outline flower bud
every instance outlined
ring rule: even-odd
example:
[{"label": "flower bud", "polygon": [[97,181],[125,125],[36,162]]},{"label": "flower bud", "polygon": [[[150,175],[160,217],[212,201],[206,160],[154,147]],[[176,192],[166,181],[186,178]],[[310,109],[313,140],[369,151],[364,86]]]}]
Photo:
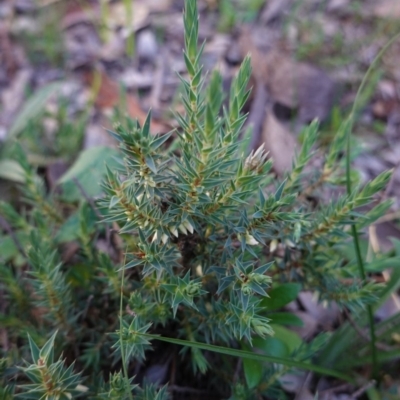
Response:
[{"label": "flower bud", "polygon": [[[168,235],[164,234],[161,235],[161,240],[163,244],[166,244],[169,238]],[[158,232],[157,230],[153,236],[152,241],[152,242],[156,241],[158,238]]]},{"label": "flower bud", "polygon": [[250,279],[260,285],[267,285],[271,283],[271,277],[270,277],[266,275],[256,273],[252,273],[250,276]]},{"label": "flower bud", "polygon": [[296,247],[294,243],[289,239],[285,239],[285,243],[288,247],[293,248],[295,248]]},{"label": "flower bud", "polygon": [[272,253],[277,249],[278,245],[278,241],[277,239],[273,239],[270,244],[270,252]]},{"label": "flower bud", "polygon": [[197,282],[191,282],[185,289],[186,293],[190,296],[193,297],[199,294],[200,293],[201,283]]},{"label": "flower bud", "polygon": [[251,170],[249,171],[257,170],[262,167],[265,162],[266,156],[267,158],[267,153],[265,153],[265,148],[263,143],[256,151],[254,154],[253,151],[252,151],[245,161],[244,168],[246,170]]},{"label": "flower bud", "polygon": [[182,233],[186,235],[187,233],[186,227],[182,224],[184,223],[180,224],[178,228]]},{"label": "flower bud", "polygon": [[194,229],[192,225],[188,220],[184,220],[186,221],[183,221],[183,224],[188,231],[192,234],[193,234],[194,230]]},{"label": "flower bud", "polygon": [[172,234],[176,237],[180,236],[179,235],[177,230],[176,227],[170,227],[169,229]]},{"label": "flower bud", "polygon": [[264,321],[256,319],[253,319],[251,323],[255,333],[261,337],[265,337],[269,335],[272,336],[274,333],[272,329],[268,323]]},{"label": "flower bud", "polygon": [[256,245],[260,243],[251,235],[252,234],[246,233],[246,234],[246,244],[251,245]]},{"label": "flower bud", "polygon": [[252,290],[250,286],[246,284],[243,284],[241,288],[241,292],[242,291],[244,295],[251,295],[253,291]]},{"label": "flower bud", "polygon": [[161,240],[163,244],[166,244],[167,243],[169,238],[168,235],[164,234],[161,236]]}]

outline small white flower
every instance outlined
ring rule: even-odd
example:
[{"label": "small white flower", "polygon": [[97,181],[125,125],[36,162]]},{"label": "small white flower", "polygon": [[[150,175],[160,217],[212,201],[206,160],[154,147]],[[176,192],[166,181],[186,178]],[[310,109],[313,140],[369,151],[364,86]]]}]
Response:
[{"label": "small white flower", "polygon": [[161,238],[162,243],[165,244],[167,243],[169,238],[168,235],[164,234],[163,234]]},{"label": "small white flower", "polygon": [[[164,234],[162,234],[161,239],[162,243],[165,244],[166,244],[169,238],[168,235]],[[155,242],[158,238],[158,232],[157,230],[153,236],[152,241],[153,242]]]},{"label": "small white flower", "polygon": [[247,170],[255,170],[262,166],[265,162],[268,153],[265,153],[265,148],[263,143],[256,151],[254,154],[253,150],[247,158],[246,157],[244,168]]},{"label": "small white flower", "polygon": [[129,211],[125,211],[125,213],[127,216],[127,222],[130,222],[132,219],[132,213]]},{"label": "small white flower", "polygon": [[198,266],[197,264],[195,271],[196,271],[196,275],[200,277],[202,277],[204,275],[203,272],[202,266],[200,263]]},{"label": "small white flower", "polygon": [[176,237],[178,237],[179,233],[178,235],[178,229],[177,231],[176,227],[170,227],[169,229],[172,234]]},{"label": "small white flower", "polygon": [[143,197],[143,193],[142,193],[137,196],[136,197],[137,201],[139,201],[140,202]]},{"label": "small white flower", "polygon": [[186,235],[187,233],[186,226],[185,228],[184,224],[180,224],[182,225],[179,225],[178,229],[184,234]]},{"label": "small white flower", "polygon": [[289,239],[285,239],[285,244],[289,247],[294,248],[296,247],[294,243]]},{"label": "small white flower", "polygon": [[277,249],[278,245],[278,241],[277,239],[273,239],[270,244],[270,251],[271,253],[275,251]]},{"label": "small white flower", "polygon": [[251,245],[256,245],[260,243],[251,235],[252,234],[246,233],[246,234],[246,244]]},{"label": "small white flower", "polygon": [[187,220],[186,219],[183,223],[183,224],[188,231],[192,234],[193,234],[194,230],[194,229],[191,223]]},{"label": "small white flower", "polygon": [[79,383],[75,389],[81,392],[87,392],[89,388],[83,385],[80,384]]}]

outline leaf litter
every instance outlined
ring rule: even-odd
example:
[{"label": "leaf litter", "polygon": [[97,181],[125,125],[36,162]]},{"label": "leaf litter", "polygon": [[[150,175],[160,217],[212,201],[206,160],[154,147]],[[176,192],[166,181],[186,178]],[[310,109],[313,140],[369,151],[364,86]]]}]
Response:
[{"label": "leaf litter", "polygon": [[[84,111],[88,115],[84,138],[79,151],[98,151],[110,154],[106,149],[116,146],[103,129],[112,127],[110,117],[112,110],[121,104],[121,95],[126,91],[124,112],[143,123],[150,105],[153,110],[152,133],[165,133],[172,128],[170,108],[179,109],[179,82],[174,71],[184,72],[181,56],[183,41],[181,14],[182,1],[137,0],[133,3],[134,11],[129,19],[122,1],[106,2],[109,10],[104,14],[96,1],[67,2],[59,0],[16,0],[0,2],[0,151],[11,137],[17,135],[45,112],[49,102],[58,109],[62,97],[65,101],[71,119]],[[326,2],[307,0],[301,2],[273,0],[262,5],[249,24],[243,24],[238,17],[224,32],[220,32],[218,5],[213,1],[201,1],[201,38],[208,40],[203,61],[208,69],[215,67],[221,71],[227,87],[242,58],[249,53],[252,57],[253,77],[253,94],[247,107],[250,112],[249,120],[253,128],[252,148],[264,143],[274,161],[275,173],[283,174],[290,169],[300,141],[299,131],[316,117],[321,123],[324,135],[336,128],[331,112],[336,106],[345,113],[370,62],[395,30],[400,9],[398,0],[367,1],[333,0]],[[354,163],[364,180],[369,180],[387,168],[396,168],[387,196],[395,198],[391,212],[396,213],[400,206],[400,121],[398,117],[400,106],[400,43],[396,43],[383,59],[380,78],[365,103],[355,132],[357,141],[362,148]],[[322,324],[332,330],[338,313],[316,306],[313,298],[304,292],[299,297],[296,313],[303,318],[310,329],[298,332],[303,336],[311,337],[319,332]],[[65,154],[43,165],[53,186],[60,181],[70,180],[65,164],[74,162],[80,174],[86,171],[78,154]],[[63,43],[53,42],[51,33],[42,43],[35,35],[41,28],[35,15],[51,9],[59,16],[59,33]],[[393,248],[388,237],[400,238],[398,224],[395,217],[378,225],[376,238],[382,249]],[[18,164],[13,164],[0,152],[1,178],[12,182],[20,179]],[[383,321],[396,311],[397,300],[392,299],[376,313]],[[148,375],[159,369],[156,375],[165,376],[165,364],[155,359],[154,364],[141,372]],[[39,63],[30,58],[28,38],[39,49],[42,58]],[[310,397],[309,389],[304,384],[306,376],[296,383],[297,392],[303,389],[305,398]],[[136,43],[135,57],[127,54],[127,42],[131,37]],[[1,183],[0,198],[8,197],[8,185]],[[332,390],[330,399],[343,398],[344,393]],[[59,64],[54,63],[60,50],[65,60]],[[89,194],[96,196],[99,188],[95,185]],[[79,191],[75,190],[72,195],[79,197]],[[37,109],[28,108],[34,102]],[[23,143],[30,139],[24,134]],[[351,396],[348,388],[345,396]]]}]

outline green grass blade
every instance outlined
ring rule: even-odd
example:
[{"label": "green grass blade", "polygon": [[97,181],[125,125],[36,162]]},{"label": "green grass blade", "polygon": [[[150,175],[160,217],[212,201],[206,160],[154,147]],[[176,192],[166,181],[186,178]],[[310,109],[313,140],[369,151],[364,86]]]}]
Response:
[{"label": "green grass blade", "polygon": [[14,120],[14,122],[10,128],[8,134],[7,139],[11,139],[16,137],[20,132],[24,130],[27,125],[31,120],[39,115],[43,110],[47,102],[52,95],[59,91],[62,85],[62,82],[54,82],[44,87],[39,90],[31,97],[28,100],[24,105],[19,113]]},{"label": "green grass blade", "polygon": [[203,343],[172,338],[149,334],[142,334],[138,332],[136,333],[142,335],[149,339],[162,341],[173,344],[195,348],[202,350],[210,351],[231,356],[236,357],[258,361],[280,364],[289,367],[307,370],[324,375],[341,379],[347,382],[354,383],[354,379],[348,375],[335,370],[304,362],[291,359],[263,355],[254,353],[249,351],[234,349]]},{"label": "green grass blade", "polygon": [[[349,118],[349,129],[347,134],[346,169],[346,180],[347,192],[350,196],[351,192],[350,166],[351,133],[354,123],[356,113],[360,102],[361,96],[369,78],[378,63],[384,54],[394,42],[396,40],[400,37],[400,32],[390,39],[387,43],[381,50],[372,62],[364,76],[357,92]],[[371,340],[372,376],[378,378],[378,364],[376,344],[376,337],[374,323],[372,306],[368,305],[367,310],[369,328]],[[352,225],[351,229],[356,253],[357,262],[361,278],[365,281],[366,277],[364,263],[361,254],[358,234],[356,226]]]}]

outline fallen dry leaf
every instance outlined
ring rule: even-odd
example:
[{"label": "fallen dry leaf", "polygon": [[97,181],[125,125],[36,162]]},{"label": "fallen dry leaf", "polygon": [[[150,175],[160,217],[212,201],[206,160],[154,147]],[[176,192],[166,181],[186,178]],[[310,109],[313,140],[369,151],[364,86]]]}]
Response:
[{"label": "fallen dry leaf", "polygon": [[389,99],[380,99],[373,103],[372,106],[372,112],[374,117],[380,119],[387,120],[390,115],[394,112],[398,113],[400,109],[400,105],[398,100],[396,99],[391,98]]},{"label": "fallen dry leaf", "polygon": [[134,3],[135,11],[137,6],[144,6],[151,12],[162,12],[170,10],[172,4],[172,0],[135,0]]},{"label": "fallen dry leaf", "polygon": [[132,31],[136,31],[148,25],[149,9],[148,5],[144,2],[140,2],[136,1],[132,6],[132,11],[131,20],[128,20],[128,11],[125,5],[125,2],[115,2],[110,4],[109,8],[109,12],[107,24],[111,28],[116,28],[123,27],[128,28]]},{"label": "fallen dry leaf", "polygon": [[335,97],[336,91],[334,81],[323,71],[309,64],[292,60],[289,56],[277,49],[273,49],[266,53],[261,52],[255,45],[249,28],[244,28],[239,39],[239,45],[243,56],[250,53],[253,72],[256,80],[266,85],[268,91],[274,102],[294,110],[298,110],[298,120],[302,123],[308,123],[315,119],[324,120],[328,115],[332,107]]},{"label": "fallen dry leaf", "polygon": [[300,318],[303,322],[304,326],[294,326],[289,328],[298,334],[304,339],[309,339],[313,337],[318,331],[318,322],[316,318],[308,312],[306,311],[297,311],[293,312],[293,314]]},{"label": "fallen dry leaf", "polygon": [[307,312],[309,314],[315,318],[319,324],[328,327],[332,327],[337,320],[340,314],[340,310],[336,303],[330,302],[328,306],[325,307],[314,298],[313,293],[304,291],[304,292],[299,293],[298,299]]},{"label": "fallen dry leaf", "polygon": [[271,22],[273,20],[281,16],[284,12],[289,10],[293,2],[293,0],[270,0],[272,1],[268,1],[261,16],[261,20],[265,23]]},{"label": "fallen dry leaf", "polygon": [[85,131],[84,139],[83,144],[83,149],[88,149],[94,147],[101,146],[116,147],[117,144],[115,139],[107,132],[107,128],[108,129],[112,130],[112,125],[107,117],[104,116],[98,121],[87,124]]},{"label": "fallen dry leaf", "polygon": [[102,60],[110,62],[121,59],[124,56],[126,49],[125,41],[119,33],[113,31],[109,33],[107,42],[102,46],[99,52],[99,56]]},{"label": "fallen dry leaf", "polygon": [[108,5],[107,15],[105,18],[101,15],[101,11],[99,4],[86,1],[87,2],[69,2],[67,5],[66,12],[62,21],[62,29],[68,29],[77,24],[84,23],[89,23],[95,25],[100,23],[105,24],[108,28],[113,29],[121,27],[128,27],[135,32],[148,24],[149,8],[144,2],[135,2],[134,6],[134,11],[130,20],[127,20],[127,10],[123,2],[114,2]]},{"label": "fallen dry leaf", "polygon": [[400,1],[398,0],[380,0],[380,1],[376,3],[373,7],[373,15],[377,17],[395,19],[400,18]]},{"label": "fallen dry leaf", "polygon": [[[97,72],[89,71],[85,73],[84,79],[87,85],[91,88],[96,88],[96,97],[94,102],[97,107],[106,113],[120,104],[120,85],[114,81],[104,72]],[[132,94],[126,94],[126,106],[128,115],[133,118],[138,120],[142,126],[147,116],[147,112],[144,112],[141,108],[138,100]],[[152,119],[150,129],[153,134],[162,133],[167,133],[170,129],[166,124]],[[95,75],[99,73],[99,77]]]},{"label": "fallen dry leaf", "polygon": [[297,143],[296,139],[289,131],[284,124],[277,119],[271,109],[267,111],[262,134],[262,139],[265,144],[265,147],[273,161],[273,167],[276,173],[281,174],[291,169]]}]

